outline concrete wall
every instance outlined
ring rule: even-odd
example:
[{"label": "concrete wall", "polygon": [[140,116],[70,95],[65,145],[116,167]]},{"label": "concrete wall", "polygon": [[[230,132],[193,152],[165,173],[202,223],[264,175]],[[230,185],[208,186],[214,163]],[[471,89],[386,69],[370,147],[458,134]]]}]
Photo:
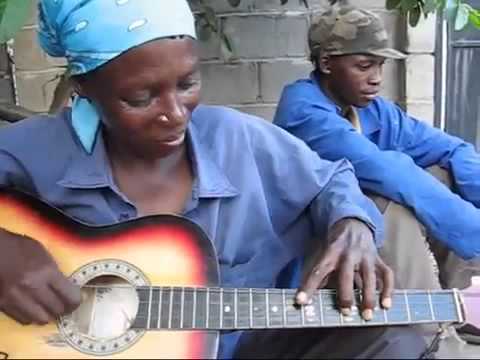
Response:
[{"label": "concrete wall", "polygon": [[426,20],[422,20],[417,28],[407,28],[406,51],[409,55],[405,65],[406,70],[405,75],[405,81],[406,89],[405,94],[406,108],[408,113],[421,119],[433,125],[434,121],[434,108],[435,68],[435,49],[436,27],[436,17],[430,17]]},{"label": "concrete wall", "polygon": [[[221,42],[214,36],[202,45],[203,101],[207,103],[227,105],[252,113],[271,120],[282,88],[287,83],[309,74],[311,66],[308,60],[308,51],[306,33],[313,16],[326,6],[326,0],[309,0],[310,9],[307,9],[296,0],[290,0],[288,5],[282,7],[279,0],[242,0],[240,8],[232,8],[226,0],[204,0],[217,11],[219,24],[232,41],[234,52],[234,58],[226,64],[222,55]],[[384,7],[385,0],[357,0],[358,5],[376,11],[384,20],[389,30],[392,46],[412,53],[412,57],[405,62],[401,61],[388,61],[385,70],[385,82],[383,94],[389,98],[431,116],[428,103],[432,100],[433,79],[433,60],[431,44],[425,46],[422,41],[414,41],[416,35],[407,31],[404,20],[395,12],[386,11]],[[20,103],[25,107],[39,111],[46,111],[52,96],[56,76],[63,71],[64,61],[51,59],[41,52],[35,38],[35,12],[32,8],[32,15],[28,23],[15,39],[16,76]],[[191,0],[193,10],[198,11],[198,0]],[[423,37],[430,37],[433,44],[433,37],[430,32]],[[421,71],[417,71],[417,66],[423,67]],[[419,90],[419,86],[426,89]]]},{"label": "concrete wall", "polygon": [[[309,0],[310,9],[307,9],[296,0],[290,0],[287,6],[280,5],[280,0],[243,0],[239,8],[231,8],[226,0],[208,0],[205,2],[215,8],[219,14],[220,24],[233,43],[235,58],[227,64],[223,60],[218,39],[212,39],[207,42],[203,56],[204,100],[211,103],[224,104],[271,119],[282,89],[285,84],[308,75],[312,69],[308,56],[307,31],[313,17],[327,5],[327,1]],[[385,22],[391,37],[391,45],[403,49],[405,41],[405,32],[403,19],[394,12],[385,11],[384,0],[359,0],[359,5],[377,11]],[[386,79],[383,94],[395,101],[404,102],[404,81],[398,81],[404,77],[404,66],[403,62],[389,61],[385,69]]]}]

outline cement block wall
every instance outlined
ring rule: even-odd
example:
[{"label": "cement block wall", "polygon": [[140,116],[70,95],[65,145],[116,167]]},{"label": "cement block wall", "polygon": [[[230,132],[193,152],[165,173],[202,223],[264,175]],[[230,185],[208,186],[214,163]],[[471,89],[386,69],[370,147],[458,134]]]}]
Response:
[{"label": "cement block wall", "polygon": [[[207,103],[227,105],[271,120],[282,88],[285,84],[301,77],[308,76],[312,66],[308,60],[307,30],[314,16],[326,6],[327,0],[309,0],[310,9],[307,9],[296,0],[290,0],[286,6],[280,5],[280,0],[242,0],[240,7],[232,8],[226,0],[204,0],[216,10],[220,25],[231,41],[234,49],[234,58],[227,63],[222,55],[220,40],[214,36],[202,44],[203,101]],[[37,111],[47,111],[56,82],[56,78],[63,70],[64,61],[52,59],[44,54],[39,48],[36,41],[35,7],[33,7],[29,22],[18,35],[14,44],[19,104]],[[419,81],[412,78],[416,76],[412,71],[407,74],[407,64],[411,63],[413,70],[417,63],[430,68],[421,70],[423,85],[433,71],[432,55],[419,40],[415,46],[411,45],[411,51],[420,56],[407,61],[389,61],[386,66],[383,95],[399,103],[408,105],[415,104],[405,96],[412,95],[416,100],[417,89],[406,95],[407,86],[406,78],[416,84],[415,89],[419,86]],[[390,33],[391,45],[402,50],[408,50],[406,38],[407,32],[404,19],[395,12],[384,10],[385,0],[358,0],[359,5],[377,12],[384,20]],[[193,11],[199,11],[198,0],[191,0]],[[430,97],[420,99],[420,104],[425,106]]]},{"label": "cement block wall", "polygon": [[434,121],[434,98],[435,78],[434,74],[435,62],[436,17],[430,17],[426,20],[422,20],[417,28],[407,28],[406,51],[409,55],[406,62],[405,81],[405,94],[406,108],[409,113],[433,125]]}]

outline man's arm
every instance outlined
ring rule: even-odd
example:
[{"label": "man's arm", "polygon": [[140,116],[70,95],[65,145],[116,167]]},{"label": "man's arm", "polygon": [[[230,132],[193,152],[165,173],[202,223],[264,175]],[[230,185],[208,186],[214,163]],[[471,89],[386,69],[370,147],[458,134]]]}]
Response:
[{"label": "man's arm", "polygon": [[334,113],[326,111],[322,106],[307,98],[295,99],[295,94],[284,93],[277,110],[276,123],[304,141],[321,157],[330,160],[346,158],[352,163],[362,188],[386,197],[411,209],[434,237],[441,241],[461,257],[469,259],[480,255],[480,211],[471,204],[449,190],[432,176],[416,165],[411,156],[398,151],[382,151],[374,144],[356,131],[346,120]]},{"label": "man's arm", "polygon": [[451,172],[456,191],[466,200],[472,203],[480,209],[480,154],[477,153],[472,145],[457,137],[452,136],[438,129],[432,127],[410,116],[393,104],[383,100],[383,106],[380,110],[380,116],[387,120],[390,127],[392,150],[397,150],[405,153],[412,157],[416,164],[423,168],[437,165]]}]

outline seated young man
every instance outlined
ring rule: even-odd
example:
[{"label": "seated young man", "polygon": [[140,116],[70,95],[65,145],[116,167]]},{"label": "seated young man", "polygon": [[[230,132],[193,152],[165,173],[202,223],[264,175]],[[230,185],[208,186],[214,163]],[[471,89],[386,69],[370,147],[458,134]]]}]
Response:
[{"label": "seated young man", "polygon": [[[427,260],[430,255],[429,246],[433,249],[439,266],[440,282],[443,287],[466,287],[479,268],[479,260],[465,261],[479,257],[480,250],[480,157],[472,145],[432,127],[408,115],[393,103],[377,95],[382,84],[382,69],[386,59],[402,59],[406,55],[388,47],[388,35],[381,20],[373,13],[347,5],[332,8],[320,15],[310,28],[309,43],[314,70],[308,79],[299,80],[285,87],[273,122],[303,140],[321,157],[331,160],[346,158],[351,161],[363,190],[374,195],[386,217],[387,239],[383,253],[387,261],[397,272],[396,287],[433,288],[440,286],[432,262]],[[430,173],[431,166],[447,170],[452,180],[451,190]],[[437,240],[428,245],[424,241],[423,227],[430,238]],[[382,202],[379,196],[388,200]]]}]

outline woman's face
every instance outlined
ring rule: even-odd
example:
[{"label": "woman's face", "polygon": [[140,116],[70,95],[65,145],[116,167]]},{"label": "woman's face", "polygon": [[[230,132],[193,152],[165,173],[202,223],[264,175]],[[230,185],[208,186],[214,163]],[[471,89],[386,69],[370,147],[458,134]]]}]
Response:
[{"label": "woman's face", "polygon": [[196,42],[189,38],[156,40],[131,49],[98,69],[77,81],[80,93],[91,100],[100,109],[108,137],[124,147],[146,156],[165,157],[173,153],[184,145],[185,132],[192,113],[199,102],[201,85]]}]

